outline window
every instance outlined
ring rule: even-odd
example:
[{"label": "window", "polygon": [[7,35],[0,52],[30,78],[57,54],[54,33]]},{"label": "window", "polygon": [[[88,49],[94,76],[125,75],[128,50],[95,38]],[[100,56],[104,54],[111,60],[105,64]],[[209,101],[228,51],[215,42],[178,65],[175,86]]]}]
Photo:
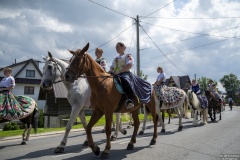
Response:
[{"label": "window", "polygon": [[26,77],[35,77],[35,70],[26,70]]},{"label": "window", "polygon": [[30,86],[25,86],[24,89],[24,94],[34,94],[34,87]]}]

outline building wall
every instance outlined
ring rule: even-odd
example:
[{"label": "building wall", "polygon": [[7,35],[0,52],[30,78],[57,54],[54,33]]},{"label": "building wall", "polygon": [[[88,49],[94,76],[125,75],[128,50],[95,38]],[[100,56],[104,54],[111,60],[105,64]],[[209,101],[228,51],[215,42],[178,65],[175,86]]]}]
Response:
[{"label": "building wall", "polygon": [[[45,105],[45,100],[38,100],[39,91],[40,89],[40,85],[38,84],[22,84],[16,83],[16,85],[13,91],[13,94],[16,95],[23,95],[33,98],[37,103],[39,108],[43,109]],[[26,86],[30,86],[34,87],[34,92],[33,96],[32,94],[24,94],[24,87]]]},{"label": "building wall", "polygon": [[[41,75],[39,73],[36,69],[36,67],[32,64],[34,63],[30,63],[17,75],[18,76],[14,78],[24,78],[37,79],[41,79]],[[35,70],[35,77],[26,77],[26,70]],[[15,75],[14,73],[13,75]]]}]

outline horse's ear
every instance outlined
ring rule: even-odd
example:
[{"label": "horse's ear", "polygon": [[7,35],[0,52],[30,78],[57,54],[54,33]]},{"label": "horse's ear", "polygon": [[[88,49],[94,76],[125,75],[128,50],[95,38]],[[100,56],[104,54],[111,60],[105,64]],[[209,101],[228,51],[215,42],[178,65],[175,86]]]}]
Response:
[{"label": "horse's ear", "polygon": [[71,50],[68,49],[68,50],[71,54],[75,55],[75,51]]},{"label": "horse's ear", "polygon": [[43,60],[47,61],[47,58],[42,55]]},{"label": "horse's ear", "polygon": [[83,53],[87,52],[87,51],[89,47],[89,43],[87,43],[87,45],[83,48],[81,52]]},{"label": "horse's ear", "polygon": [[53,58],[51,53],[48,51],[48,54],[51,60]]}]

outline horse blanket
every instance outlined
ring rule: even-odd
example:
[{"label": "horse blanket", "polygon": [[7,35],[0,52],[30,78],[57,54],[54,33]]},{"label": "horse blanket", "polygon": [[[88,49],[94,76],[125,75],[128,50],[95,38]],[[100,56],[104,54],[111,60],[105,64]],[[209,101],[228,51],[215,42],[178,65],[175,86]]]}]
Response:
[{"label": "horse blanket", "polygon": [[[118,78],[118,76],[126,79],[128,82],[132,90],[135,94],[141,103],[144,104],[148,103],[150,101],[151,97],[152,88],[150,83],[144,80],[137,76],[136,76],[130,72],[124,72],[114,76],[114,78]],[[122,89],[118,89],[120,93]],[[118,86],[117,88],[119,88]]]},{"label": "horse blanket", "polygon": [[176,87],[169,87],[163,84],[155,86],[154,85],[154,89],[157,95],[158,99],[164,103],[165,103],[165,106],[171,108],[177,107],[183,99],[184,97],[184,93],[185,95],[184,91]]},{"label": "horse blanket", "polygon": [[197,96],[200,102],[202,109],[206,109],[208,106],[208,102],[207,98],[201,95],[202,94],[197,94]]},{"label": "horse blanket", "polygon": [[0,118],[7,120],[13,120],[22,119],[26,117],[31,114],[34,110],[36,103],[32,98],[26,96],[20,95],[22,96],[17,96],[13,95],[11,91],[3,91],[1,92],[0,93]]}]

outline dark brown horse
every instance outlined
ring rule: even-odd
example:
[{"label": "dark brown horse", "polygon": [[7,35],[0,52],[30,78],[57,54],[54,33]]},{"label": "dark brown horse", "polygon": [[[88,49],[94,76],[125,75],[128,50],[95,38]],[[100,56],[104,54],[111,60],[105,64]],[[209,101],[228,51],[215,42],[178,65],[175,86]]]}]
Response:
[{"label": "dark brown horse", "polygon": [[[38,122],[39,116],[39,111],[37,107],[37,103],[35,101],[35,108],[32,113],[27,116],[27,117],[20,119],[18,120],[21,121],[25,126],[25,128],[22,135],[22,140],[21,144],[24,145],[26,144],[26,141],[28,141],[30,136],[30,133],[33,126],[35,134],[37,133]],[[0,123],[9,122],[10,120],[0,118]]]},{"label": "dark brown horse", "polygon": [[[77,50],[70,63],[65,74],[65,81],[72,82],[79,77],[79,75],[85,74],[91,89],[92,90],[91,95],[91,101],[93,109],[93,113],[89,122],[86,128],[86,132],[88,140],[89,146],[92,150],[95,155],[100,155],[100,149],[97,145],[93,140],[92,135],[92,128],[105,113],[106,129],[106,137],[107,139],[105,148],[102,153],[100,158],[108,158],[111,147],[110,141],[111,129],[112,117],[114,112],[119,109],[118,113],[122,113],[131,112],[134,123],[134,129],[133,134],[127,148],[128,150],[132,150],[134,147],[134,143],[136,143],[136,138],[140,123],[138,116],[138,112],[140,107],[140,104],[136,98],[133,101],[135,105],[132,109],[127,109],[123,102],[123,104],[119,103],[122,96],[118,91],[114,84],[113,80],[113,76],[105,72],[99,64],[95,62],[95,61],[90,55],[86,53],[89,47],[88,43],[81,51]],[[155,104],[155,93],[153,90],[150,101],[146,105],[150,112],[153,117],[154,127],[154,133],[150,145],[154,145],[156,143],[157,133],[157,125],[158,117],[156,113]]]},{"label": "dark brown horse", "polygon": [[209,103],[207,104],[209,105],[208,108],[208,113],[210,117],[212,122],[216,121],[216,112],[219,111],[219,120],[221,120],[222,105],[220,101],[218,100],[213,92],[209,91],[205,91],[205,95],[207,98]]}]

